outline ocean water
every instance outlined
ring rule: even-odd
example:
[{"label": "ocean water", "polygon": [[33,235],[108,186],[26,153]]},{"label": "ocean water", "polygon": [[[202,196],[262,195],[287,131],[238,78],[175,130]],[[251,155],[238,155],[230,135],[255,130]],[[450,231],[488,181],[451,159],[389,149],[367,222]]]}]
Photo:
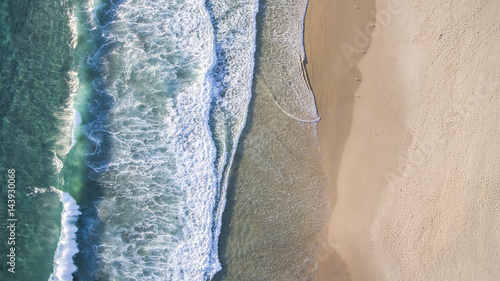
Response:
[{"label": "ocean water", "polygon": [[252,92],[253,96],[246,125],[242,135],[229,180],[228,200],[223,219],[223,227],[220,238],[220,253],[222,270],[215,276],[214,280],[316,280],[316,265],[325,240],[325,227],[329,212],[326,188],[329,180],[322,166],[321,155],[317,137],[317,114],[313,95],[301,71],[301,61],[304,57],[302,28],[307,1],[269,0],[261,3],[257,20],[257,39],[256,62]]},{"label": "ocean water", "polygon": [[8,183],[8,169],[16,169],[15,234],[15,273],[9,272],[9,231],[4,231],[9,222],[7,184],[2,184],[1,280],[208,280],[212,278],[230,280],[303,280],[312,278],[322,239],[327,207],[325,189],[327,178],[322,170],[316,132],[317,115],[312,94],[303,78],[300,61],[304,59],[301,28],[307,2],[238,0],[211,1],[189,0],[148,1],[144,0],[114,1],[87,0],[39,1],[3,1],[0,8],[0,135],[0,168],[2,183]]},{"label": "ocean water", "polygon": [[[0,238],[1,266],[0,280],[47,280],[51,274],[54,255],[59,241],[63,208],[60,203],[58,194],[50,191],[51,187],[64,189],[63,177],[59,171],[60,166],[71,143],[70,136],[63,135],[61,126],[67,126],[64,109],[71,102],[70,91],[70,72],[73,64],[71,43],[71,34],[67,12],[70,5],[63,1],[1,1],[0,17],[0,174],[2,198],[0,205],[1,234]],[[7,190],[8,169],[15,169],[15,202],[12,206],[15,222],[15,244],[8,245],[10,233],[7,228],[8,211]],[[10,267],[7,263],[11,246],[15,246],[15,274],[7,271]]]}]

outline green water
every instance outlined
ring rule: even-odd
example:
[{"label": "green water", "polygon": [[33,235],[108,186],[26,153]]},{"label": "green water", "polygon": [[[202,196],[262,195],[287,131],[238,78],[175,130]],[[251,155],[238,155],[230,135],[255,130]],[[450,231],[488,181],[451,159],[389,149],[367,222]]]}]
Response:
[{"label": "green water", "polygon": [[[59,236],[61,206],[57,194],[50,192],[29,195],[36,188],[48,190],[51,186],[61,188],[62,182],[53,163],[54,153],[60,149],[60,117],[69,97],[68,74],[72,64],[72,57],[70,45],[70,31],[68,27],[67,3],[58,1],[19,1],[7,0],[1,2],[0,13],[0,175],[2,197],[0,201],[0,261],[1,265],[0,280],[47,280],[52,270],[53,257]],[[7,257],[9,248],[7,244],[9,232],[5,231],[7,222],[7,169],[16,169],[16,201],[15,212],[17,220],[16,225],[16,263],[15,274],[8,272]]]}]

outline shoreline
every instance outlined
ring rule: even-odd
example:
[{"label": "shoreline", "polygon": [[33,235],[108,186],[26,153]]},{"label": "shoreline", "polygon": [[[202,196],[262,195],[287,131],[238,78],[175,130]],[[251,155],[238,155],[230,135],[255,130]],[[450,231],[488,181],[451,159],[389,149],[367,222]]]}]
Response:
[{"label": "shoreline", "polygon": [[[355,39],[359,39],[353,29],[363,30],[367,22],[373,22],[374,18],[370,11],[375,11],[374,0],[369,3],[364,3],[360,9],[355,8],[356,3],[336,3],[326,0],[310,0],[307,7],[304,25],[304,45],[306,56],[304,63],[309,82],[315,97],[318,113],[321,119],[318,123],[318,136],[321,148],[324,167],[330,178],[329,191],[328,197],[332,211],[336,206],[338,195],[336,180],[345,143],[350,132],[355,92],[361,84],[355,78],[363,79],[357,65],[365,55],[362,50],[366,51],[371,43],[371,35],[360,39],[366,39],[361,45],[355,52],[343,52],[340,48],[341,43],[346,43],[350,46],[355,46]],[[327,227],[327,239],[318,264],[317,280],[351,280],[346,264],[334,244],[329,241],[333,239],[332,224],[331,219]],[[351,56],[347,57],[343,54],[347,53]]]},{"label": "shoreline", "polygon": [[494,50],[500,43],[500,26],[496,25],[496,16],[500,11],[500,3],[485,0],[473,2],[445,3],[422,0],[410,5],[398,0],[375,0],[377,20],[370,43],[362,44],[367,37],[364,24],[375,22],[375,13],[369,13],[365,2],[329,3],[325,0],[309,0],[304,32],[307,69],[321,120],[318,124],[318,132],[325,169],[330,177],[329,198],[332,213],[327,229],[327,239],[318,264],[317,280],[493,280],[500,274],[498,248],[500,244],[500,175],[500,150],[495,143],[500,130],[498,126],[500,102],[499,91],[500,55]]}]

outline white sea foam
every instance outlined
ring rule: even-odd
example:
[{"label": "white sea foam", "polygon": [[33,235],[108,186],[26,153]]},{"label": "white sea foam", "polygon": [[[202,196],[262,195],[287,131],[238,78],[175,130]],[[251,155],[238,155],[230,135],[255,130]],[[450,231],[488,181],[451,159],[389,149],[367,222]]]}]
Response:
[{"label": "white sea foam", "polygon": [[62,160],[60,159],[55,151],[52,151],[53,153],[52,163],[58,174],[60,173],[64,165],[63,164]]},{"label": "white sea foam", "polygon": [[265,44],[262,51],[267,54],[273,54],[273,59],[262,65],[262,72],[268,73],[264,78],[266,81],[265,85],[270,88],[267,92],[272,94],[278,109],[290,117],[298,121],[310,123],[319,121],[315,103],[314,96],[304,79],[297,79],[297,77],[304,77],[301,62],[305,56],[303,41],[303,22],[307,4],[307,0],[298,0],[292,6],[288,0],[275,0],[269,2],[266,8],[268,13],[273,13],[277,10],[285,16],[277,17],[268,17],[264,23],[263,31],[266,35],[266,40],[268,44]]},{"label": "white sea foam", "polygon": [[[205,280],[212,277],[221,268],[217,253],[217,244],[225,198],[225,180],[247,112],[254,64],[256,1],[242,1],[238,4],[219,2],[208,12],[204,1],[157,1],[132,0],[121,4],[107,36],[115,47],[106,60],[105,73],[107,86],[114,99],[114,107],[111,111],[108,125],[113,139],[110,163],[101,179],[107,188],[103,199],[98,207],[99,217],[105,224],[106,231],[101,238],[103,248],[102,257],[105,273],[110,279],[153,280]],[[213,137],[223,143],[218,153]],[[217,29],[213,30],[212,19],[216,22]]]},{"label": "white sea foam", "polygon": [[[212,16],[212,21],[216,23],[216,49],[219,56],[219,63],[212,68],[212,89],[214,98],[219,102],[214,108],[213,120],[215,129],[212,136],[223,141],[223,146],[217,170],[220,188],[219,192],[220,200],[214,214],[214,228],[212,248],[212,260],[218,260],[218,239],[221,231],[222,217],[226,202],[226,192],[230,168],[233,162],[238,142],[247,118],[248,108],[251,97],[251,87],[254,73],[256,42],[256,19],[259,1],[242,1],[243,5],[236,5],[231,1],[209,1],[209,11]],[[220,60],[227,60],[226,64],[220,64]]]},{"label": "white sea foam", "polygon": [[67,11],[67,15],[69,19],[69,21],[68,25],[70,29],[71,35],[71,41],[70,45],[74,51],[75,48],[76,49],[78,42],[77,43],[78,37],[78,21],[73,9],[68,9]]},{"label": "white sea foam", "polygon": [[67,193],[59,190],[51,186],[51,191],[56,192],[59,196],[59,198],[63,205],[63,210],[61,216],[61,232],[54,258],[53,272],[48,280],[53,281],[61,281],[72,280],[72,273],[76,271],[77,269],[73,262],[73,256],[79,252],[77,243],[76,242],[76,237],[77,227],[74,225],[81,213],[75,200]]},{"label": "white sea foam", "polygon": [[32,190],[30,193],[26,194],[26,196],[34,196],[38,194],[43,194],[47,192],[47,189],[43,188],[34,187],[30,188],[32,187],[28,188]]}]

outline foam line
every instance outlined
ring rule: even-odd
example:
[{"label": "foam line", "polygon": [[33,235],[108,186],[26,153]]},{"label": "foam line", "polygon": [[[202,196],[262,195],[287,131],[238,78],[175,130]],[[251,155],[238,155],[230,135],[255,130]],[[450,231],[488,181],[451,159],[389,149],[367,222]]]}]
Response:
[{"label": "foam line", "polygon": [[54,263],[53,272],[48,280],[53,281],[61,281],[72,280],[72,273],[76,271],[77,269],[73,262],[73,256],[79,252],[76,240],[76,233],[78,229],[75,224],[80,214],[79,207],[74,199],[67,193],[51,187],[51,191],[55,192],[59,195],[59,199],[63,205],[63,209],[61,217],[61,234],[54,257]]}]

